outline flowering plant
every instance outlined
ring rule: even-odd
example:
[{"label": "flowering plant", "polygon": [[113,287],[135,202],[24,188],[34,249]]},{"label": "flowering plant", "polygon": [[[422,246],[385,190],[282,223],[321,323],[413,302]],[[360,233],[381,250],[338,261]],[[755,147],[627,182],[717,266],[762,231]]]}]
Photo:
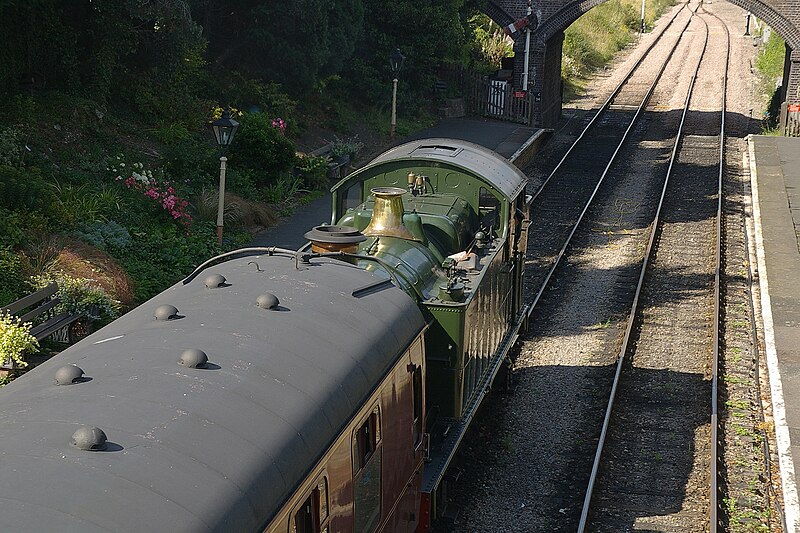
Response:
[{"label": "flowering plant", "polygon": [[118,317],[120,313],[120,302],[115,299],[102,288],[96,280],[70,276],[63,273],[48,273],[31,277],[29,283],[37,290],[45,287],[55,281],[58,286],[57,296],[60,302],[55,309],[56,313],[68,312],[72,314],[82,314],[92,320],[100,320],[104,322],[108,322]]},{"label": "flowering plant", "polygon": [[234,107],[222,107],[218,105],[214,105],[211,109],[209,123],[221,118],[223,112],[227,109],[230,113],[231,117],[241,117],[245,114],[238,109]]},{"label": "flowering plant", "polygon": [[22,357],[24,352],[38,349],[39,345],[37,339],[30,334],[31,323],[22,323],[20,319],[6,314],[0,314],[0,363],[11,363],[23,368],[27,366],[27,364]]},{"label": "flowering plant", "polygon": [[273,119],[271,123],[272,127],[275,128],[279,129],[281,134],[285,136],[286,124],[286,123],[282,118],[278,117],[280,118]]},{"label": "flowering plant", "polygon": [[[117,155],[117,162],[109,166],[109,170],[113,173],[115,180],[122,181],[127,188],[140,191],[143,195],[153,200],[169,213],[172,218],[188,227],[193,219],[187,211],[188,200],[177,195],[175,190],[169,181],[155,178],[152,171],[145,168],[143,163],[139,162],[132,163],[126,173],[126,163]],[[123,178],[125,174],[129,175]]]}]

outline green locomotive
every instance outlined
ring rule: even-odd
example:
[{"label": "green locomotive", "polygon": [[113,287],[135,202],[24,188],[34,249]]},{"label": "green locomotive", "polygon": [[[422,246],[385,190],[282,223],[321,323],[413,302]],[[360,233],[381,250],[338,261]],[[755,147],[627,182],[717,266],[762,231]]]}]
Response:
[{"label": "green locomotive", "polygon": [[530,199],[525,193],[527,177],[506,159],[476,144],[450,139],[427,139],[406,143],[385,153],[333,186],[333,226],[320,226],[307,235],[318,252],[343,251],[362,268],[386,274],[417,301],[430,327],[425,335],[427,460],[424,471],[422,515],[419,528],[424,531],[436,512],[443,476],[469,424],[527,321],[528,310],[522,296]]}]

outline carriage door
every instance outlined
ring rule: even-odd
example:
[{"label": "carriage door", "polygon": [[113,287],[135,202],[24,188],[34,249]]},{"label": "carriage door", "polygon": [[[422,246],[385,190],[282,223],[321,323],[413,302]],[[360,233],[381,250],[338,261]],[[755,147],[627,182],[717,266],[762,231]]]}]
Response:
[{"label": "carriage door", "polygon": [[380,522],[381,514],[381,479],[382,457],[380,413],[379,407],[375,406],[371,414],[357,429],[354,433],[352,443],[354,500],[354,533],[373,533]]}]

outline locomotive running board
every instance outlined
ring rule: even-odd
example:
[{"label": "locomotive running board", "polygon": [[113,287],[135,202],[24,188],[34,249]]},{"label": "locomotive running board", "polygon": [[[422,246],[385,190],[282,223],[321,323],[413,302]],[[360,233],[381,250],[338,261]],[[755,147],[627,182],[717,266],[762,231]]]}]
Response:
[{"label": "locomotive running board", "polygon": [[474,395],[464,412],[464,416],[460,419],[450,418],[441,418],[435,423],[446,427],[444,440],[440,441],[437,446],[431,448],[430,455],[430,462],[425,463],[422,488],[423,495],[431,495],[437,490],[468,428],[478,409],[489,390],[499,370],[518,338],[522,325],[527,318],[529,305],[525,305],[519,312],[515,321],[498,347],[497,356],[479,386],[478,392]]}]

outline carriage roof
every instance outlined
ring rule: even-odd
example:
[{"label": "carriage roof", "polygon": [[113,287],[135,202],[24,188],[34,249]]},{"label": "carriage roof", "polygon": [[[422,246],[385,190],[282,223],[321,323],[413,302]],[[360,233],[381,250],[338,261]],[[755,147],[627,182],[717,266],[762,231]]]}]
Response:
[{"label": "carriage roof", "polygon": [[[390,286],[357,298],[352,291],[380,280],[374,275],[340,261],[321,260],[297,270],[294,256],[246,257],[216,265],[185,285],[176,285],[0,390],[0,461],[4,469],[0,482],[0,529],[8,531],[165,531],[245,531],[259,528],[290,495],[425,324],[419,309],[403,291]],[[80,425],[96,425],[108,435],[108,451],[88,452],[70,446],[71,435]],[[75,363],[85,371],[88,381],[70,386],[55,386],[53,380],[57,368]],[[176,361],[186,349],[201,349],[209,355],[209,369],[179,367]],[[166,321],[154,320],[153,309],[164,304],[177,306],[179,318]],[[272,293],[281,300],[278,309],[262,309],[254,304],[261,293]],[[226,276],[227,286],[210,289],[203,284],[210,272]]]}]

